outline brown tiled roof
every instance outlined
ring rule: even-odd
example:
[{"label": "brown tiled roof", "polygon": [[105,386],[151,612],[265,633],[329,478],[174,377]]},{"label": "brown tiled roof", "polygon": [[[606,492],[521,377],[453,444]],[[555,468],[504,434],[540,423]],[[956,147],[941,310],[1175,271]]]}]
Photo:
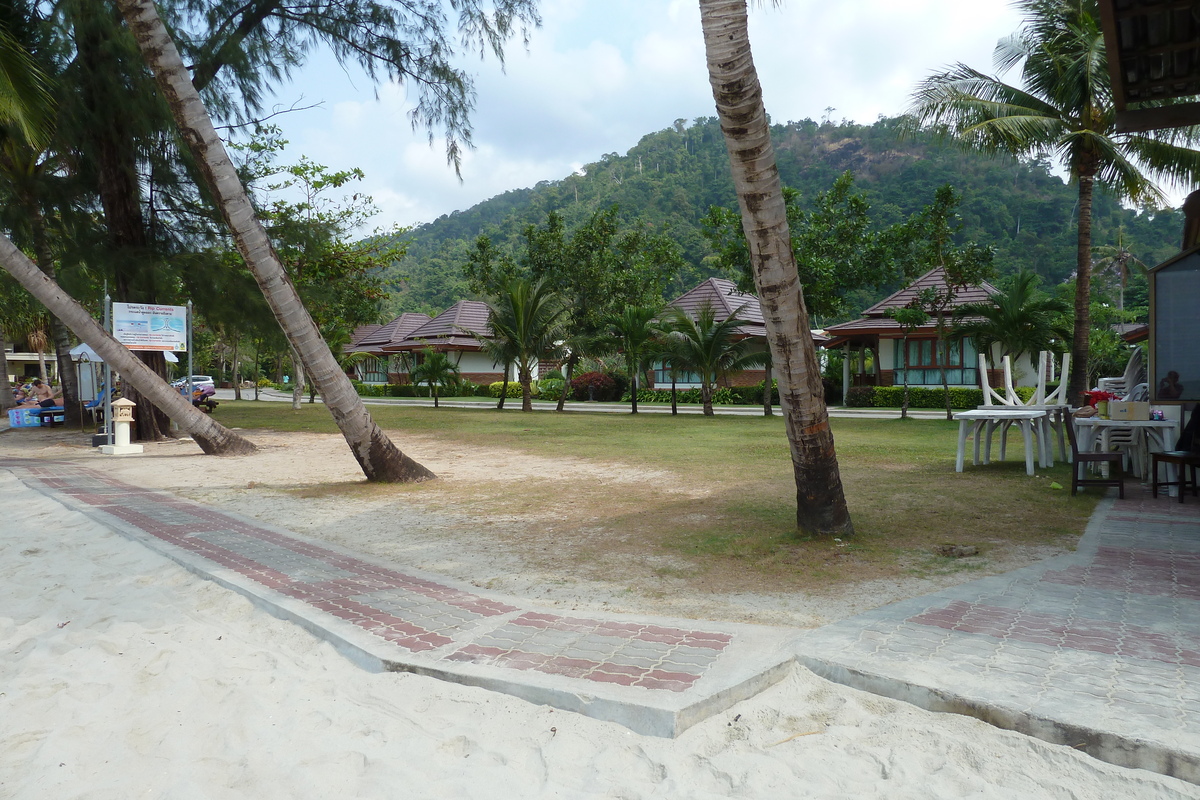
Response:
[{"label": "brown tiled roof", "polygon": [[[943,289],[947,286],[943,268],[939,267],[926,273],[904,288],[864,311],[863,317],[884,317],[888,309],[905,307],[914,300],[918,293],[927,288],[936,288]],[[979,285],[958,290],[954,299],[950,304],[951,308],[971,303],[985,302],[993,295],[997,293],[997,289],[986,281]]]},{"label": "brown tiled roof", "polygon": [[[946,285],[943,269],[939,267],[926,273],[911,284],[867,309],[860,319],[828,326],[824,329],[830,338],[824,345],[832,347],[858,335],[882,335],[886,337],[900,337],[903,333],[903,327],[885,314],[891,309],[907,307],[923,289],[934,287],[944,289]],[[959,290],[950,305],[950,309],[970,303],[985,302],[998,290],[986,281],[980,285]],[[932,320],[914,329],[913,333],[929,335],[936,332],[936,321]]]},{"label": "brown tiled roof", "polygon": [[765,336],[765,325],[762,310],[758,298],[754,295],[739,291],[733,281],[726,279],[713,277],[706,280],[669,303],[667,307],[678,308],[691,316],[695,317],[701,307],[707,304],[711,306],[718,322],[727,319],[737,311],[745,324],[739,326],[742,332],[749,336]]},{"label": "brown tiled roof", "polygon": [[375,326],[376,330],[355,341],[353,345],[347,348],[347,352],[383,352],[382,348],[387,345],[400,342],[407,338],[411,333],[431,320],[427,314],[408,312],[397,317],[385,325]]},{"label": "brown tiled roof", "polygon": [[386,353],[407,350],[417,350],[430,345],[438,349],[479,349],[479,343],[471,334],[489,336],[488,318],[489,310],[486,302],[462,300],[456,303],[448,309],[409,333],[403,340],[381,347]]},{"label": "brown tiled roof", "polygon": [[376,324],[370,324],[368,325],[361,325],[356,327],[351,334],[350,343],[345,346],[344,350],[347,352],[353,352],[360,342],[369,337],[384,326]]}]

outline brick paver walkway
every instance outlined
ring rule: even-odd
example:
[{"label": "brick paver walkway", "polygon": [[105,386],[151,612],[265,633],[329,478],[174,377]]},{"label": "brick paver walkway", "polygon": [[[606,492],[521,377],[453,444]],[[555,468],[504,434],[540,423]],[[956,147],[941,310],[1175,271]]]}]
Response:
[{"label": "brick paver walkway", "polygon": [[[25,459],[0,459],[21,481],[127,536],[157,543],[161,551],[203,574],[211,574],[261,599],[278,601],[319,633],[328,632],[378,656],[384,668],[416,671],[483,685],[555,704],[555,691],[540,695],[528,687],[531,672],[545,677],[540,689],[560,687],[568,696],[616,690],[608,711],[596,710],[593,715],[629,723],[630,708],[667,709],[671,715],[690,709],[686,725],[699,720],[694,707],[708,703],[711,714],[735,702],[713,697],[730,691],[741,700],[780,677],[792,654],[777,641],[765,650],[775,658],[763,660],[763,637],[750,627],[685,622],[677,625],[607,615],[602,618],[563,615],[528,608],[525,601],[496,598],[454,585],[449,580],[383,565],[274,527],[161,492],[131,486],[97,471],[67,463]],[[675,734],[685,721],[664,722],[661,715],[642,732]],[[573,699],[565,705],[592,714]]]},{"label": "brick paver walkway", "polygon": [[938,709],[964,711],[996,723],[1083,749],[1114,763],[1144,767],[1200,783],[1200,501],[1189,497],[1182,506],[1175,498],[1152,499],[1144,487],[1126,485],[1127,499],[1102,501],[1077,552],[1024,570],[973,582],[939,593],[898,603],[808,634],[801,642],[801,660],[825,676]]}]

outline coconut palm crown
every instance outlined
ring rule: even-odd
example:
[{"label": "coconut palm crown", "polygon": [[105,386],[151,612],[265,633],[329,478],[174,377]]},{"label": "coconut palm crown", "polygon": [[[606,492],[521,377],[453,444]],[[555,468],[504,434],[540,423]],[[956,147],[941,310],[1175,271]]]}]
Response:
[{"label": "coconut palm crown", "polygon": [[[1075,311],[1070,388],[1073,397],[1086,386],[1091,272],[1091,226],[1093,190],[1096,182],[1123,200],[1139,204],[1159,205],[1166,199],[1154,181],[1195,182],[1200,176],[1200,153],[1190,147],[1200,138],[1200,126],[1141,133],[1123,133],[1117,130],[1115,109],[1096,0],[1017,0],[1025,19],[1021,30],[997,43],[994,58],[998,76],[987,75],[961,63],[927,79],[915,91],[910,114],[914,124],[941,129],[972,149],[1021,157],[1053,157],[1062,163],[1079,189]],[[999,76],[1020,66],[1020,86],[1004,82]]]}]

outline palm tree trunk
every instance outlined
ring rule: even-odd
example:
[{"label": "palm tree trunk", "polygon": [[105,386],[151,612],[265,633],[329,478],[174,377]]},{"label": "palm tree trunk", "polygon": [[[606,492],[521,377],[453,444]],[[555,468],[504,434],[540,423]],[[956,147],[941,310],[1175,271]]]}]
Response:
[{"label": "palm tree trunk", "polygon": [[88,312],[45,275],[5,236],[0,236],[0,264],[52,313],[56,315],[106,362],[121,373],[124,380],[178,423],[181,429],[189,433],[205,453],[219,455],[238,455],[253,452],[256,448],[252,443],[224,427],[195,407],[95,322]]},{"label": "palm tree trunk", "polygon": [[232,356],[232,381],[234,386],[235,400],[242,401],[242,393],[240,369],[240,336],[234,340]]},{"label": "palm tree trunk", "polygon": [[295,411],[301,410],[305,380],[305,371],[304,366],[296,350],[289,344],[289,350],[293,365],[292,409]]},{"label": "palm tree trunk", "polygon": [[522,412],[532,412],[532,407],[531,370],[526,364],[518,364],[519,379],[522,392]]},{"label": "palm tree trunk", "polygon": [[178,129],[188,145],[248,267],[252,271],[287,338],[297,350],[322,398],[368,479],[386,481],[422,481],[435,477],[432,472],[402,453],[378,427],[334,357],[282,267],[246,193],[177,50],[166,31],[152,0],[118,0],[118,5],[175,118]]},{"label": "palm tree trunk", "polygon": [[564,410],[565,401],[570,388],[573,371],[577,358],[573,353],[568,355],[564,377],[564,383],[563,390],[557,403],[556,411],[561,412]]},{"label": "palm tree trunk", "polygon": [[1082,169],[1079,178],[1079,210],[1076,281],[1071,372],[1068,383],[1068,402],[1078,403],[1082,392],[1089,388],[1087,384],[1090,326],[1091,248],[1091,239],[1094,173],[1086,174]]},{"label": "palm tree trunk", "polygon": [[506,362],[503,367],[504,370],[502,382],[502,386],[499,399],[497,406],[497,410],[503,410],[507,396],[507,391],[509,383],[509,373],[511,368],[511,364]]},{"label": "palm tree trunk", "polygon": [[678,415],[677,392],[677,371],[672,363],[671,372],[671,412],[673,416]]},{"label": "palm tree trunk", "polygon": [[772,402],[773,396],[773,383],[772,366],[769,360],[765,367],[764,387],[763,398],[763,410],[764,416],[773,416]]},{"label": "palm tree trunk", "polygon": [[907,346],[908,336],[907,330],[902,338],[902,367],[904,378],[903,382],[902,419],[907,419],[910,395],[909,388],[909,374],[907,366],[907,357],[908,351]]},{"label": "palm tree trunk", "polygon": [[699,0],[711,86],[730,157],[734,184],[737,192],[757,290],[762,305],[773,363],[778,365],[780,398],[790,447],[797,490],[797,526],[800,533],[833,537],[854,532],[846,503],[822,389],[821,376],[791,244],[782,192],[760,88],[748,41],[746,0]]},{"label": "palm tree trunk", "polygon": [[939,309],[937,316],[937,330],[938,346],[941,352],[939,360],[940,364],[940,374],[944,395],[946,417],[947,421],[952,421],[953,417],[947,377],[948,353],[948,335],[944,325],[945,323],[944,313]]},{"label": "palm tree trunk", "polygon": [[2,327],[0,327],[0,412],[4,412],[16,405],[12,390],[12,386],[8,376],[8,367],[7,360],[5,355],[7,344],[6,338]]},{"label": "palm tree trunk", "polygon": [[[78,378],[70,357],[70,338],[67,328],[57,316],[51,314],[49,324],[51,337],[56,353],[60,383],[63,393],[65,423],[69,428],[82,424]],[[35,259],[38,266],[52,281],[56,281],[56,273],[39,199],[35,196],[27,195],[21,201],[28,214],[31,227]]]},{"label": "palm tree trunk", "polygon": [[701,386],[701,397],[704,416],[715,416],[712,400],[713,390],[712,384],[706,378]]},{"label": "palm tree trunk", "polygon": [[631,381],[631,414],[638,414],[637,400],[638,401],[637,395],[638,393],[638,375],[636,369],[633,365],[630,365]]}]

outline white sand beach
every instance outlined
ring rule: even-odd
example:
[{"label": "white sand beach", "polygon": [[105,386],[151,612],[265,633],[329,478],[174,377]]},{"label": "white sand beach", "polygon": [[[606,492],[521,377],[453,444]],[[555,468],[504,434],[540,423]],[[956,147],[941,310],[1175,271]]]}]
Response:
[{"label": "white sand beach", "polygon": [[[1200,787],[1141,771],[1116,768],[1078,753],[955,715],[936,714],[833,684],[797,667],[781,684],[669,740],[640,736],[621,727],[489,692],[413,675],[366,673],[295,625],[277,620],[236,595],[22,486],[8,472],[0,472],[0,777],[0,797],[9,798],[542,798],[1003,798],[1198,798]],[[121,470],[144,470],[149,462],[125,461]]]}]

